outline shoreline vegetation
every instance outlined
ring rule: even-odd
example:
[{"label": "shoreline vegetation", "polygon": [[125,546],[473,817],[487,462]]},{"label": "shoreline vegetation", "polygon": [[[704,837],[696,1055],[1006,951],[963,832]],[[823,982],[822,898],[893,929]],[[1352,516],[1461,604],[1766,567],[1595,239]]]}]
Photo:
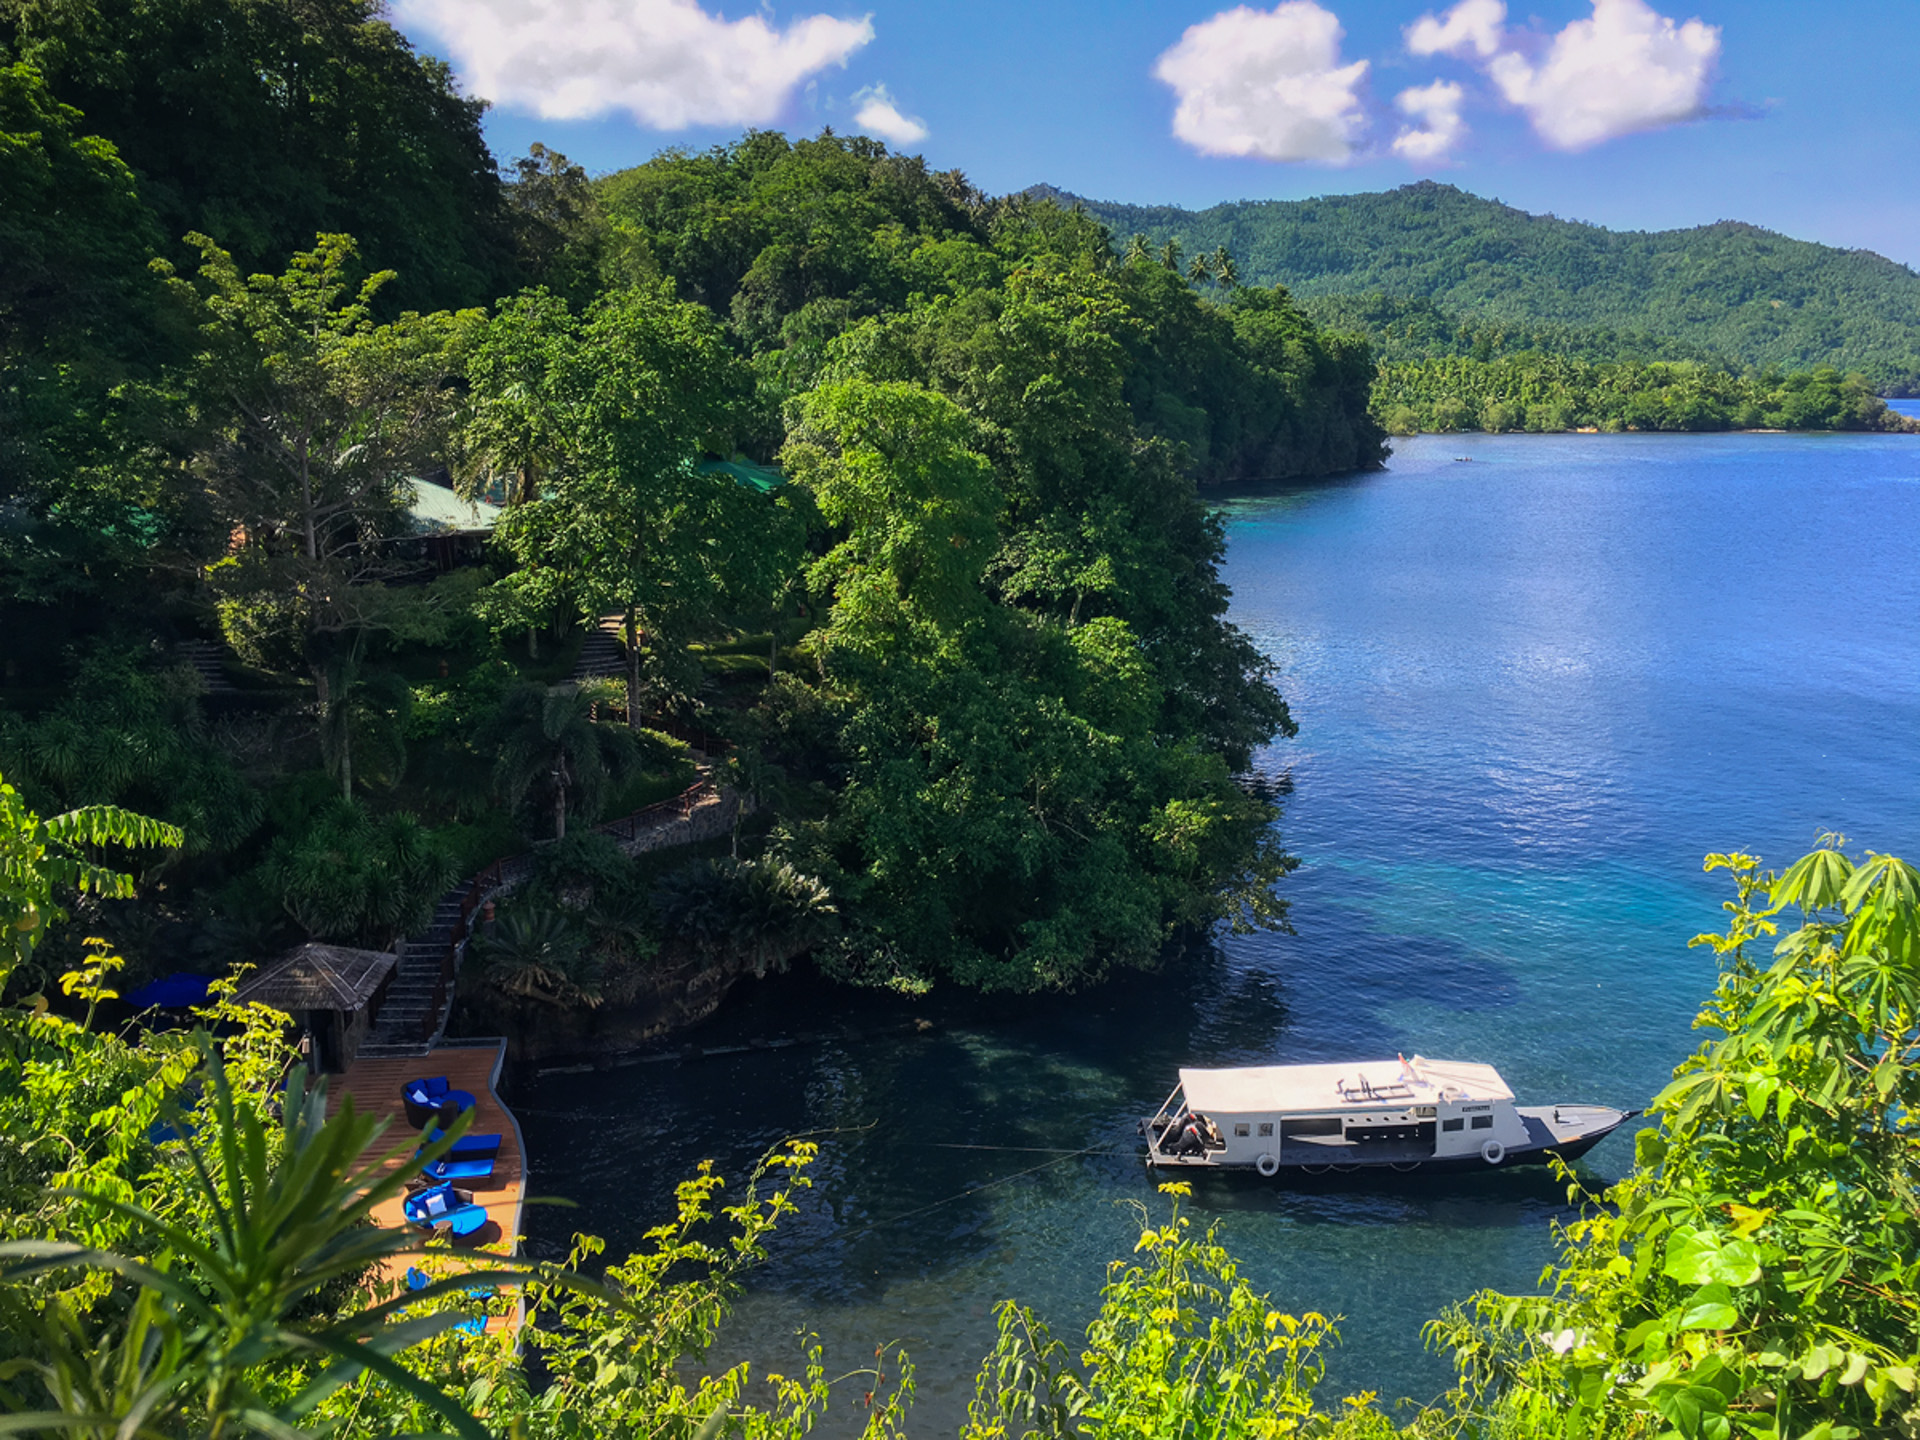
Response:
[{"label": "shoreline vegetation", "polygon": [[[883,1338],[868,1362],[833,1379],[817,1342],[793,1377],[701,1365],[752,1270],[775,1254],[821,1146],[797,1139],[771,1150],[735,1193],[705,1164],[678,1188],[678,1209],[626,1259],[603,1264],[604,1242],[581,1234],[560,1264],[421,1240],[365,1222],[452,1142],[406,1139],[364,1171],[376,1127],[351,1104],[330,1107],[266,1006],[236,1004],[227,981],[181,1027],[145,1032],[96,1024],[125,960],[96,942],[59,988],[83,1010],[72,1019],[44,1004],[0,1011],[1,1054],[35,1082],[0,1089],[0,1301],[12,1317],[0,1336],[0,1408],[18,1434],[63,1434],[135,1422],[142,1435],[376,1436],[450,1429],[466,1437],[748,1436],[800,1440],[831,1412],[856,1418],[862,1440],[896,1440],[912,1432],[912,1353]],[[1888,855],[1851,858],[1829,845],[1776,874],[1745,854],[1707,857],[1733,884],[1727,931],[1695,938],[1718,955],[1720,981],[1697,1021],[1711,1036],[1651,1102],[1629,1175],[1601,1192],[1564,1170],[1576,1217],[1557,1232],[1557,1256],[1534,1296],[1478,1291],[1425,1322],[1423,1335],[1456,1366],[1454,1387],[1425,1404],[1317,1394],[1338,1320],[1280,1311],[1240,1269],[1217,1222],[1196,1228],[1181,1183],[1140,1204],[1133,1257],[1115,1259],[1079,1345],[1014,1296],[1003,1301],[959,1439],[1315,1434],[1336,1439],[1697,1434],[1736,1440],[1843,1440],[1920,1425],[1912,1115],[1920,1103],[1920,872]],[[81,874],[88,889],[126,894],[133,878],[84,856],[178,847],[180,831],[100,808],[41,818],[0,785],[0,932],[9,976],[66,917],[58,893]]]},{"label": "shoreline vegetation", "polygon": [[[473,938],[457,991],[474,1022],[538,1029],[711,992],[809,953],[825,983],[1035,995],[1157,963],[1173,935],[1286,925],[1277,788],[1242,783],[1258,747],[1295,729],[1272,664],[1228,616],[1223,527],[1205,487],[1378,469],[1391,424],[1866,427],[1879,401],[1841,370],[1729,371],[1688,352],[1642,358],[1388,352],[1391,329],[1321,320],[1283,285],[1242,283],[1232,246],[1122,240],[1084,209],[980,189],[865,137],[760,132],[595,179],[544,146],[501,166],[483,141],[483,105],[360,0],[181,0],[170,5],[0,4],[0,1055],[0,1410],[11,1433],[365,1437],[399,1433],[798,1440],[851,1381],[870,1440],[905,1434],[912,1370],[893,1345],[833,1383],[817,1350],[789,1377],[691,1373],[805,1181],[814,1145],[789,1143],[733,1192],[703,1166],[641,1252],[611,1264],[590,1236],[562,1263],[471,1255],[365,1222],[433,1157],[310,1084],[381,1021],[356,984],[350,1013],[237,1003],[240,978],[282,956],[396,977],[385,1004],[427,1007],[379,1043],[410,1055],[446,997],[446,947]],[[1274,1311],[1211,1232],[1143,1207],[1141,1250],[1114,1269],[1082,1351],[1010,1301],[966,1436],[1537,1434],[1848,1440],[1874,1425],[1917,1428],[1913,1116],[1920,1105],[1920,876],[1896,860],[1824,849],[1775,878],[1738,855],[1721,986],[1702,1021],[1725,1038],[1681,1066],[1623,1186],[1579,1200],[1552,1297],[1475,1297],[1428,1332],[1461,1366],[1460,1391],[1401,1424],[1364,1397],[1330,1408],[1311,1394],[1331,1323]],[[626,848],[594,822],[688,794],[697,776],[748,799],[694,844]],[[210,979],[209,1001],[159,1016],[122,998],[175,971]],[[451,882],[530,852],[514,892],[469,914]],[[521,1303],[532,1358],[470,1320]],[[377,1277],[413,1245],[433,1272],[402,1296]],[[1758,952],[1789,905],[1801,922],[1772,961]]]}]

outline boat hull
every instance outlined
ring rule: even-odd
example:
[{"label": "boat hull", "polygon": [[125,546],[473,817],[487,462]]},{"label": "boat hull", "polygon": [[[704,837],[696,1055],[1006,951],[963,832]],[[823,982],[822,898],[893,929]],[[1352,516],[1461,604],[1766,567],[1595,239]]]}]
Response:
[{"label": "boat hull", "polygon": [[[1548,1164],[1554,1157],[1569,1163],[1582,1157],[1638,1113],[1596,1106],[1562,1106],[1558,1107],[1515,1107],[1528,1131],[1528,1143],[1504,1147],[1499,1159],[1490,1162],[1479,1152],[1445,1156],[1418,1154],[1395,1146],[1357,1146],[1337,1158],[1300,1158],[1296,1152],[1283,1150],[1271,1180],[1334,1174],[1375,1173],[1457,1175]],[[1261,1174],[1252,1163],[1227,1163],[1210,1155],[1179,1155],[1162,1152],[1150,1140],[1145,1157],[1149,1168],[1171,1170],[1201,1169]],[[1147,1136],[1150,1120],[1141,1120],[1140,1132]]]}]

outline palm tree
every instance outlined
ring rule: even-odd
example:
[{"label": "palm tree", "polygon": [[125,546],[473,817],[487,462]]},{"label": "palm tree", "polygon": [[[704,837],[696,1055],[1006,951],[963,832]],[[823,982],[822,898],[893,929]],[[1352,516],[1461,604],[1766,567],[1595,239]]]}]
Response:
[{"label": "palm tree", "polygon": [[1230,252],[1222,245],[1216,248],[1211,260],[1211,267],[1214,280],[1221,288],[1231,290],[1238,287],[1237,269]]},{"label": "palm tree", "polygon": [[1178,240],[1170,237],[1160,254],[1160,261],[1164,268],[1178,272],[1179,268],[1182,250]]},{"label": "palm tree", "polygon": [[1195,285],[1207,283],[1213,278],[1209,257],[1197,254],[1189,264],[1187,274],[1189,282]]},{"label": "palm tree", "polygon": [[319,714],[319,736],[324,764],[339,781],[344,799],[352,800],[356,748],[376,775],[384,775],[389,786],[399,782],[406,765],[405,731],[412,704],[412,691],[401,676],[391,673],[366,675],[362,666],[362,643],[358,640],[335,668],[326,703]]},{"label": "palm tree", "polygon": [[559,1005],[578,1003],[592,1008],[599,1005],[598,966],[581,944],[581,938],[561,916],[550,910],[510,912],[477,948],[477,956],[484,963],[483,978],[489,985],[507,995]]},{"label": "palm tree", "polygon": [[626,774],[638,760],[638,745],[628,728],[594,723],[590,701],[573,684],[548,687],[529,682],[508,692],[499,709],[476,737],[482,745],[496,748],[495,785],[502,802],[515,809],[536,795],[551,811],[555,840],[565,838],[568,815],[596,816],[612,783]]},{"label": "palm tree", "polygon": [[1129,239],[1126,246],[1125,259],[1127,263],[1144,262],[1149,258],[1150,250],[1148,239],[1144,234],[1136,232]]}]

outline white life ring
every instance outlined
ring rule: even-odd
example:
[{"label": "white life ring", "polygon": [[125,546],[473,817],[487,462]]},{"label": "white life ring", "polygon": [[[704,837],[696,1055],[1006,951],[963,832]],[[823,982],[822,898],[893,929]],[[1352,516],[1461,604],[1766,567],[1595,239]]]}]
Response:
[{"label": "white life ring", "polygon": [[1272,1153],[1263,1153],[1255,1160],[1255,1168],[1261,1176],[1270,1178],[1276,1174],[1279,1168],[1279,1161]]},{"label": "white life ring", "polygon": [[1480,1152],[1481,1158],[1490,1165],[1498,1166],[1503,1160],[1506,1153],[1505,1147],[1498,1141],[1494,1139],[1489,1139],[1483,1143]]}]

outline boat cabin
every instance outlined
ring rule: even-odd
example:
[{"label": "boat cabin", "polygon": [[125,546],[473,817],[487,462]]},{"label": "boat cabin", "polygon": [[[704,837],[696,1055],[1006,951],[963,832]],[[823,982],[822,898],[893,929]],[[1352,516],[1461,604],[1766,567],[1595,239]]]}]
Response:
[{"label": "boat cabin", "polygon": [[1477,1157],[1496,1163],[1506,1150],[1529,1146],[1528,1125],[1515,1109],[1515,1096],[1491,1065],[1415,1058],[1381,1062],[1180,1070],[1180,1084],[1147,1129],[1152,1163],[1248,1166],[1269,1175],[1280,1167],[1418,1163],[1430,1160]]}]

